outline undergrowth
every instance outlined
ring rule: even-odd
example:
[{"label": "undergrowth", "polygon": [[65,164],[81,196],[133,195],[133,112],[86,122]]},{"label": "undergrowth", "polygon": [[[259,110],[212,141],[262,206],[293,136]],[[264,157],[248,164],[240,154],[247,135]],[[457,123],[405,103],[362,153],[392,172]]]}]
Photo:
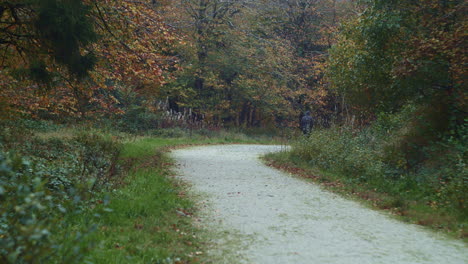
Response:
[{"label": "undergrowth", "polygon": [[301,173],[336,189],[344,190],[371,202],[374,206],[391,211],[409,221],[447,232],[464,239],[468,236],[468,210],[466,202],[468,198],[468,176],[466,164],[467,150],[466,142],[467,138],[466,128],[458,130],[456,134],[442,136],[437,140],[417,145],[412,141],[420,140],[420,135],[412,129],[403,115],[390,115],[380,119],[371,126],[359,129],[353,129],[349,127],[333,127],[329,129],[316,129],[307,137],[301,137],[294,141],[290,152],[274,154],[268,157],[279,167],[294,171],[296,167],[301,169]]},{"label": "undergrowth", "polygon": [[269,143],[279,141],[272,136],[248,136],[242,133],[222,130],[217,131],[207,130],[190,131],[177,128],[147,130],[141,133],[134,134],[107,129],[96,129],[90,124],[73,126],[57,125],[44,121],[30,121],[21,120],[1,123],[0,140],[0,263],[197,263],[203,252],[202,248],[203,242],[197,235],[191,217],[195,209],[193,204],[185,197],[184,186],[171,177],[171,162],[164,153],[169,148],[182,145],[237,143]]},{"label": "undergrowth", "polygon": [[[195,209],[193,203],[184,197],[183,186],[171,177],[172,173],[170,169],[171,162],[160,149],[166,146],[179,143],[171,140],[146,138],[125,142],[119,162],[128,170],[124,185],[105,193],[101,197],[109,197],[103,202],[97,202],[96,207],[107,207],[109,211],[96,220],[100,229],[92,234],[91,239],[100,243],[92,250],[87,258],[93,263],[197,263],[197,256],[200,252],[200,240],[197,236],[197,231],[192,225],[191,216]],[[78,226],[84,225],[93,212],[89,211],[78,219],[70,219]]]},{"label": "undergrowth", "polygon": [[[93,202],[96,193],[108,188],[113,184],[114,180],[120,173],[116,161],[119,155],[121,147],[120,143],[105,135],[93,132],[87,133],[78,132],[70,137],[61,138],[45,137],[39,138],[30,130],[19,122],[18,126],[2,126],[0,137],[0,262],[5,263],[81,263],[92,246],[92,241],[86,241],[85,237],[93,231],[95,226],[91,224],[69,230],[70,224],[62,219],[66,217],[76,217],[86,211]],[[94,212],[99,215],[100,210]]]}]

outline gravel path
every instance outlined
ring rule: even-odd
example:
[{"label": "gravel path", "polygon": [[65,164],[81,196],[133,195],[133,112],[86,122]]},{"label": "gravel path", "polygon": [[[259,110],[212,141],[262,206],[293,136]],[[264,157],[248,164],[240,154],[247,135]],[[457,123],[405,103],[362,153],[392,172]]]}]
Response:
[{"label": "gravel path", "polygon": [[221,145],[176,150],[172,154],[179,164],[179,174],[182,179],[192,185],[194,193],[203,193],[205,207],[201,221],[207,229],[219,230],[227,230],[241,241],[237,248],[233,246],[228,235],[222,239],[217,240],[215,250],[209,253],[220,257],[214,263],[250,263],[261,264],[312,263],[389,264],[418,263],[449,264],[453,263],[468,264],[468,249],[462,242],[449,239],[426,230],[421,227],[400,222],[382,213],[368,209],[357,203],[328,192],[313,184],[270,168],[262,164],[258,157],[266,153],[280,150],[280,146],[250,145]]}]

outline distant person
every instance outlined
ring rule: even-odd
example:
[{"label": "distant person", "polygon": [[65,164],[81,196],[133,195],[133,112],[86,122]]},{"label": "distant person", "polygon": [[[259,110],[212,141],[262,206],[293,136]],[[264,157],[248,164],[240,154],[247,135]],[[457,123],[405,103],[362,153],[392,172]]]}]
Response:
[{"label": "distant person", "polygon": [[300,127],[304,135],[306,135],[310,134],[313,127],[313,120],[310,114],[310,111],[307,111],[303,117],[301,119],[300,123]]}]

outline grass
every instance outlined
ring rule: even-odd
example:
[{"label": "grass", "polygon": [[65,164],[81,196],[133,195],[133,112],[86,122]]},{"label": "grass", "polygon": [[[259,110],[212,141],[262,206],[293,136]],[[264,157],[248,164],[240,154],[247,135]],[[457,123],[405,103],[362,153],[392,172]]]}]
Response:
[{"label": "grass", "polygon": [[356,181],[346,175],[329,170],[320,169],[310,165],[310,163],[298,157],[293,156],[290,152],[279,152],[266,155],[264,158],[267,164],[278,169],[286,171],[319,184],[328,190],[342,195],[348,198],[357,200],[372,208],[386,211],[402,221],[408,222],[428,227],[439,232],[445,233],[452,237],[468,242],[468,223],[457,215],[449,212],[440,210],[408,194],[402,194],[396,195],[383,189],[377,189],[370,185]]},{"label": "grass", "polygon": [[[196,135],[190,138],[161,138],[140,136],[136,137],[125,137],[123,148],[120,155],[120,164],[125,168],[126,174],[123,183],[115,189],[101,194],[91,202],[91,209],[85,210],[81,216],[70,216],[68,220],[71,224],[70,229],[79,229],[85,226],[95,225],[96,230],[86,239],[94,243],[86,259],[93,263],[206,263],[205,251],[208,241],[207,234],[195,226],[194,221],[197,209],[194,200],[185,196],[187,186],[173,177],[173,162],[166,153],[170,148],[192,145],[210,144],[245,143],[266,143],[277,142],[273,139],[254,138],[228,132],[214,137]],[[44,138],[51,135],[43,134]]]},{"label": "grass", "polygon": [[[104,191],[91,199],[80,215],[71,214],[64,219],[70,224],[68,229],[62,230],[65,235],[92,225],[96,229],[82,243],[92,242],[85,259],[91,263],[218,263],[217,259],[224,259],[226,255],[207,258],[206,250],[211,246],[209,240],[229,239],[233,249],[241,245],[231,234],[220,238],[218,230],[208,234],[196,226],[195,222],[197,211],[196,199],[185,195],[187,186],[173,177],[172,160],[166,155],[167,149],[184,146],[206,144],[279,144],[283,141],[272,136],[250,135],[228,131],[194,133],[189,137],[185,134],[177,138],[148,136],[137,136],[119,132],[106,131],[105,135],[123,143],[119,161],[124,170],[113,190]],[[390,195],[380,190],[374,190],[366,186],[349,180],[342,175],[312,168],[307,162],[293,157],[285,152],[267,157],[273,166],[310,178],[334,191],[350,197],[356,197],[374,207],[387,210],[406,221],[417,223],[449,232],[458,237],[466,236],[466,223],[457,222],[451,215],[435,213],[429,205]],[[78,132],[83,133],[95,130],[62,127],[51,131],[36,132],[36,135],[43,139],[60,138],[71,138]],[[70,238],[70,249],[74,246],[72,242],[75,238]],[[170,131],[166,135],[175,134]]]},{"label": "grass", "polygon": [[178,196],[176,184],[165,176],[165,172],[160,169],[139,169],[134,175],[131,183],[115,194],[108,206],[113,211],[103,215],[100,220],[100,229],[96,234],[96,241],[101,241],[100,245],[91,253],[91,259],[96,263],[151,263],[179,261],[188,262],[190,257],[198,252],[196,231],[192,226],[189,218],[176,214],[177,210],[188,212],[194,210],[191,202]]},{"label": "grass", "polygon": [[[148,139],[141,139],[126,142],[120,159],[127,169],[125,184],[119,188],[102,194],[100,199],[96,199],[94,209],[87,211],[77,219],[69,220],[74,223],[76,228],[87,225],[91,222],[96,225],[97,229],[88,239],[97,243],[94,248],[90,250],[87,260],[93,263],[173,263],[177,261],[181,263],[197,263],[197,256],[201,243],[196,235],[197,231],[193,226],[190,216],[195,209],[193,203],[181,195],[184,187],[171,177],[170,160],[160,149],[165,146],[180,143],[186,143],[182,140]],[[185,216],[179,213],[185,211]],[[99,211],[99,216],[94,215]]]},{"label": "grass", "polygon": [[[91,209],[86,210],[79,216],[69,216],[70,229],[80,230],[84,226],[94,225],[97,229],[86,239],[95,243],[87,255],[87,260],[93,263],[217,263],[217,259],[222,260],[227,255],[207,257],[206,251],[210,248],[210,240],[228,239],[233,236],[218,237],[222,232],[214,231],[210,234],[196,226],[195,221],[197,212],[196,199],[185,195],[187,186],[172,177],[172,162],[166,154],[167,149],[184,146],[206,144],[280,144],[282,140],[269,136],[255,136],[229,131],[219,131],[215,133],[195,133],[191,136],[183,135],[177,138],[148,136],[139,136],[123,133],[108,132],[108,136],[116,138],[124,143],[120,156],[120,162],[126,171],[123,184],[116,186],[114,190],[103,193],[91,201]],[[270,164],[276,167],[299,175],[319,183],[329,189],[345,196],[363,201],[370,206],[388,211],[404,221],[420,224],[466,239],[466,222],[461,222],[449,214],[437,212],[429,205],[400,196],[391,195],[382,190],[376,190],[365,185],[349,179],[343,175],[311,167],[308,162],[294,157],[285,152],[266,156]],[[42,138],[69,137],[75,133],[74,129],[64,128],[59,131],[43,132],[39,133]],[[231,239],[233,248],[241,245],[236,241]]]}]

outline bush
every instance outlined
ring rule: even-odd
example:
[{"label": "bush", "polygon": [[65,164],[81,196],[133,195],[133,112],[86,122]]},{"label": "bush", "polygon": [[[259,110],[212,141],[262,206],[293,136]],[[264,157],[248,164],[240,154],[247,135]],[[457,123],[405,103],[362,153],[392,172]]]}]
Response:
[{"label": "bush", "polygon": [[445,138],[441,141],[433,143],[432,145],[424,149],[431,158],[425,161],[423,165],[418,169],[417,174],[431,184],[432,195],[431,199],[436,202],[436,206],[447,207],[455,211],[459,211],[464,218],[468,219],[468,209],[466,203],[468,200],[468,173],[466,163],[468,152],[468,147],[465,142],[468,142],[468,135],[466,126],[460,129],[460,134],[456,137],[452,135]]},{"label": "bush", "polygon": [[349,181],[365,182],[373,189],[379,189],[396,196],[409,195],[415,199],[419,199],[437,207],[452,211],[466,219],[468,215],[466,204],[468,197],[468,175],[466,167],[468,134],[465,127],[455,130],[456,135],[450,135],[419,147],[418,152],[423,153],[416,159],[411,159],[412,155],[407,155],[401,147],[405,142],[407,133],[412,133],[408,125],[411,121],[411,110],[397,114],[381,115],[377,121],[371,126],[360,130],[354,130],[343,127],[334,127],[330,129],[318,129],[313,131],[309,137],[302,137],[293,144],[291,153],[298,158],[307,161],[310,165],[339,174]]},{"label": "bush", "polygon": [[151,135],[154,136],[166,138],[179,138],[189,136],[188,132],[185,130],[181,128],[175,127],[176,128],[172,128],[158,129],[150,131]]},{"label": "bush", "polygon": [[94,132],[82,132],[71,138],[40,138],[34,137],[33,133],[16,133],[16,127],[4,127],[0,139],[0,263],[81,263],[91,245],[86,236],[94,229],[89,224],[71,228],[65,219],[72,219],[76,214],[80,214],[85,210],[95,210],[92,205],[93,201],[102,190],[109,188],[120,182],[118,160],[121,144],[113,138]]},{"label": "bush", "polygon": [[107,137],[96,133],[82,133],[73,140],[79,145],[75,148],[79,150],[79,160],[82,168],[79,177],[83,181],[93,180],[93,184],[90,191],[99,190],[109,187],[119,179],[115,179],[119,173],[118,159],[122,146],[122,144],[114,140],[108,136]]},{"label": "bush", "polygon": [[126,112],[118,119],[116,123],[117,129],[121,131],[134,133],[139,132],[146,131],[159,128],[159,125],[161,121],[161,117],[157,114],[147,111],[145,107],[137,106],[126,110]]},{"label": "bush", "polygon": [[[41,175],[28,160],[17,156],[7,156],[0,152],[0,258],[3,263],[41,263],[60,262],[65,259],[67,263],[79,263],[83,258],[88,245],[80,242],[73,245],[73,250],[69,250],[69,246],[63,234],[58,231],[65,225],[60,219],[67,213],[76,210],[79,199],[70,199],[49,189],[46,181],[37,175]],[[80,237],[84,230],[66,234],[67,237]]]},{"label": "bush", "polygon": [[[293,145],[292,153],[303,159],[308,160],[311,165],[349,175],[349,177],[355,180],[367,181],[377,177],[381,177],[383,173],[384,167],[382,161],[381,153],[374,148],[372,141],[367,134],[363,132],[358,136],[354,136],[352,131],[348,129],[341,129],[336,127],[331,129],[321,129],[313,131],[308,138],[304,137],[298,143]],[[363,145],[365,141],[369,145]]]}]

